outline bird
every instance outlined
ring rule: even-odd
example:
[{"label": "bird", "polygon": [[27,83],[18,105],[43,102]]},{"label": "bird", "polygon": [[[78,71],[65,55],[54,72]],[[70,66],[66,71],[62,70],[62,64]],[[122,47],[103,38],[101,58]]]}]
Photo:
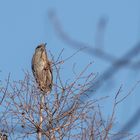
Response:
[{"label": "bird", "polygon": [[46,50],[46,43],[41,43],[43,44],[38,45],[35,50],[35,53],[33,54],[32,61],[32,69],[33,75],[35,78],[36,82],[38,85],[38,87],[43,94],[50,92],[51,92],[52,88],[53,80],[52,68],[51,61],[49,61],[48,56]]}]

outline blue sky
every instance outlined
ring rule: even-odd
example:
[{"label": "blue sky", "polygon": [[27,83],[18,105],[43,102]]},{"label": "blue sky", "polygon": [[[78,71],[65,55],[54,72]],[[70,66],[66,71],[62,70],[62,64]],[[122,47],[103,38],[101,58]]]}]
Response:
[{"label": "blue sky", "polygon": [[[82,0],[72,0],[68,1],[64,0],[59,1],[53,0],[52,1],[46,0],[39,1],[31,0],[26,0],[22,1],[16,0],[9,1],[5,0],[0,2],[0,62],[0,69],[1,71],[0,76],[3,80],[11,71],[11,79],[16,80],[22,79],[24,76],[22,69],[31,71],[31,60],[35,47],[39,44],[43,42],[47,42],[48,48],[54,55],[58,55],[60,51],[64,48],[64,52],[63,56],[64,58],[74,53],[76,51],[72,49],[67,44],[57,36],[52,24],[48,17],[48,12],[53,9],[57,15],[64,30],[67,33],[74,39],[78,41],[81,41],[94,47],[95,43],[96,31],[97,24],[100,18],[104,16],[108,18],[108,23],[105,31],[104,44],[104,50],[118,58],[124,54],[128,50],[138,43],[140,39],[140,0],[116,0],[118,1],[108,0],[104,1],[98,0],[80,1]],[[140,75],[138,72],[127,69],[123,69],[113,77],[110,81],[114,83],[114,88],[106,91],[102,90],[98,91],[99,93],[99,97],[106,95],[114,95],[122,83],[124,85],[123,90],[123,95],[127,94],[129,90],[133,87],[138,80],[140,80]],[[108,68],[109,64],[95,57],[82,52],[79,52],[69,63],[68,61],[65,68],[65,72],[63,76],[67,79],[69,74],[71,73],[70,68],[69,68],[73,62],[77,63],[79,72],[87,63],[91,61],[95,61],[90,71],[94,71],[96,73],[102,74],[105,69]],[[140,107],[139,100],[139,87],[137,87],[133,94],[129,95],[131,96],[118,106],[116,120],[120,123],[116,126],[123,125],[131,117],[138,107]],[[110,112],[112,102],[105,102],[103,109],[107,117]],[[140,129],[139,125],[132,131],[136,132]],[[109,86],[109,84],[106,84],[105,88]]]}]

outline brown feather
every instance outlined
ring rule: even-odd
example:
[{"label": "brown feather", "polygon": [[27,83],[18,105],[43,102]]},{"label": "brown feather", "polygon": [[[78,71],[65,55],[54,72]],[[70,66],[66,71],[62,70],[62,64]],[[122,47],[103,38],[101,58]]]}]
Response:
[{"label": "brown feather", "polygon": [[37,47],[33,56],[32,61],[32,71],[36,81],[38,84],[39,89],[44,93],[50,92],[52,88],[53,78],[51,64],[49,60],[48,59],[47,53],[45,48],[45,44],[42,44],[38,46]]}]

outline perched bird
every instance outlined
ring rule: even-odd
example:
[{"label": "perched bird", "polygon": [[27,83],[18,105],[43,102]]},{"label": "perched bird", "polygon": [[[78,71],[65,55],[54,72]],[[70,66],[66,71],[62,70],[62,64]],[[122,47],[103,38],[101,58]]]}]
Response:
[{"label": "perched bird", "polygon": [[32,59],[32,71],[38,85],[38,87],[41,91],[42,93],[43,91],[43,94],[50,92],[52,88],[53,77],[52,72],[51,63],[48,59],[47,53],[45,48],[46,44],[40,44],[40,45],[36,47],[35,52]]}]

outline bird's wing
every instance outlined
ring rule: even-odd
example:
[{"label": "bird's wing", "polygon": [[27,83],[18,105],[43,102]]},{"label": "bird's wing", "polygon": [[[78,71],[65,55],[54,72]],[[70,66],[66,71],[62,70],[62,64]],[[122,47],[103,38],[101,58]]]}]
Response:
[{"label": "bird's wing", "polygon": [[32,60],[32,66],[31,64],[32,68],[32,71],[36,81],[39,82],[38,80],[38,76],[37,67],[35,61],[35,55],[34,53]]},{"label": "bird's wing", "polygon": [[[49,62],[49,72],[51,73],[49,73],[51,76],[51,84],[54,84],[53,83],[53,77],[52,68],[52,64],[53,63]],[[51,86],[52,86],[53,85],[51,85]]]},{"label": "bird's wing", "polygon": [[44,83],[47,87],[51,89],[52,88],[52,84],[53,78],[52,69],[49,61],[48,61],[45,66],[43,71]]},{"label": "bird's wing", "polygon": [[35,77],[35,67],[34,64],[35,66],[34,62],[35,56],[33,55],[31,66],[34,77]]}]

